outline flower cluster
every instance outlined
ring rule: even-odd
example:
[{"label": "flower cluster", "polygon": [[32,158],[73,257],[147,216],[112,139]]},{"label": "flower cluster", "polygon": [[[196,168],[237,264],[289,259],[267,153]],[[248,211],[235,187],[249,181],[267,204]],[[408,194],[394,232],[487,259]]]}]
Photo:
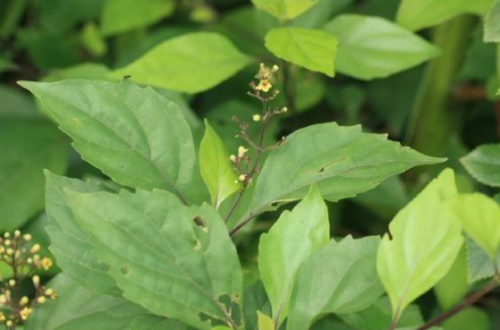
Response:
[{"label": "flower cluster", "polygon": [[[42,257],[38,254],[42,247],[38,244],[32,244],[32,238],[30,234],[23,234],[17,230],[13,233],[6,232],[0,239],[0,262],[5,264],[11,270],[11,276],[7,279],[0,278],[0,323],[4,324],[10,330],[27,320],[36,305],[45,303],[49,299],[55,300],[57,296],[53,289],[45,288],[40,282],[40,276],[35,274],[40,270],[48,270],[52,265],[51,259],[46,257]],[[21,294],[21,284],[30,278],[36,294],[31,298]]]}]

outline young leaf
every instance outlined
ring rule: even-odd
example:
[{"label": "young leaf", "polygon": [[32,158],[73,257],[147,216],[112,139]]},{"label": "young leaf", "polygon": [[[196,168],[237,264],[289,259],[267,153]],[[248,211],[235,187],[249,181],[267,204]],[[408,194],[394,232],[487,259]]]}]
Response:
[{"label": "young leaf", "polygon": [[207,186],[212,198],[212,203],[217,209],[223,201],[239,189],[239,185],[237,182],[238,176],[229,158],[229,153],[221,140],[217,134],[205,119],[205,134],[201,142],[199,154],[200,169],[203,180]]},{"label": "young leaf", "polygon": [[356,78],[366,80],[386,77],[415,66],[439,55],[439,49],[422,38],[383,18],[358,15],[341,15],[325,25],[325,30],[339,39],[339,47],[336,62],[337,71]]},{"label": "young leaf", "polygon": [[330,201],[337,201],[369,190],[375,187],[390,176],[395,175],[415,166],[432,164],[442,162],[442,159],[425,156],[407,147],[401,147],[398,143],[386,140],[386,135],[363,133],[360,126],[341,127],[334,123],[328,123],[311,126],[297,131],[290,135],[283,146],[271,152],[265,163],[256,185],[250,209],[253,214],[263,212],[273,204],[281,202],[289,202],[302,199],[306,194],[310,185],[316,183],[323,197]]},{"label": "young leaf", "polygon": [[0,122],[0,231],[11,230],[22,227],[25,222],[43,208],[44,200],[44,186],[43,169],[46,168],[58,173],[62,173],[66,170],[69,146],[68,142],[52,123],[39,120],[24,120],[20,118],[4,118]]},{"label": "young leaf", "polygon": [[398,213],[390,225],[389,234],[385,235],[379,248],[377,259],[377,267],[379,275],[390,298],[393,310],[393,317],[396,321],[409,304],[434,286],[446,275],[452,266],[463,244],[460,225],[450,212],[446,202],[457,195],[457,191],[454,174],[452,170],[447,169],[436,179],[431,182],[417,197]]},{"label": "young leaf", "polygon": [[258,330],[275,330],[275,328],[273,320],[268,316],[259,311],[257,312],[258,318]]},{"label": "young leaf", "polygon": [[294,18],[298,16],[309,9],[313,6],[318,3],[318,0],[252,0],[252,2],[257,8],[266,12],[272,15],[281,20],[289,20]]},{"label": "young leaf", "polygon": [[80,285],[96,293],[117,296],[121,296],[121,290],[116,286],[115,282],[108,274],[106,265],[99,263],[91,245],[88,236],[77,222],[68,202],[65,190],[69,190],[79,192],[97,192],[102,190],[101,186],[98,182],[92,181],[82,181],[68,178],[56,175],[46,170],[45,175],[46,187],[45,185],[46,210],[49,222],[47,230],[51,240],[51,244],[50,249],[56,258],[58,266],[63,270],[66,275],[70,277]]},{"label": "young leaf", "polygon": [[266,47],[275,55],[280,58],[306,68],[312,71],[321,72],[331,77],[334,77],[334,65],[337,48],[337,39],[333,36],[326,33],[320,30],[297,28],[275,28],[266,35],[265,42]]},{"label": "young leaf", "polygon": [[109,265],[109,273],[123,292],[124,297],[146,308],[155,314],[179,320],[198,329],[211,329],[211,319],[236,327],[226,306],[219,298],[225,297],[236,303],[242,294],[242,273],[235,247],[230,239],[224,222],[214,210],[206,205],[199,207],[189,207],[182,205],[174,195],[166,191],[156,190],[149,192],[139,190],[134,194],[123,190],[119,195],[107,193],[84,193],[68,192],[71,207],[79,222],[90,237],[98,259]]},{"label": "young leaf", "polygon": [[151,25],[173,13],[176,3],[172,0],[141,0],[140,2],[133,0],[106,0],[103,10],[101,19],[103,35],[112,36]]},{"label": "young leaf", "polygon": [[460,160],[470,174],[481,183],[495,187],[500,187],[500,144],[493,144],[491,145],[484,145],[480,146]]},{"label": "young leaf", "polygon": [[181,198],[189,192],[195,166],[195,149],[190,129],[178,106],[165,98],[150,88],[141,88],[126,81],[119,84],[100,81],[76,80],[66,80],[61,82],[47,83],[23,82],[20,84],[34,94],[57,122],[62,130],[73,139],[73,145],[86,161],[97,167],[119,184],[146,189],[160,188],[172,191]]},{"label": "young leaf", "polygon": [[333,241],[328,245],[317,252],[309,259],[301,265],[294,287],[290,304],[290,314],[287,323],[287,330],[300,330],[309,329],[315,319],[323,315],[333,313],[343,314],[356,312],[364,309],[371,305],[382,295],[383,289],[378,278],[376,270],[376,254],[380,239],[376,237],[368,237],[361,239],[354,239],[348,237],[337,243]]},{"label": "young leaf", "polygon": [[437,25],[447,20],[464,13],[473,13],[481,15],[485,14],[491,4],[491,0],[479,0],[475,1],[465,0],[441,0],[437,1],[433,0],[403,0],[400,5],[397,15],[397,23],[413,31]]},{"label": "young leaf", "polygon": [[479,246],[486,252],[492,261],[495,261],[497,255],[499,250],[500,242],[500,207],[495,200],[478,193],[473,194],[461,195],[455,197],[450,203],[450,209],[460,221],[465,231],[475,242]]},{"label": "young leaf", "polygon": [[129,65],[113,72],[112,76],[119,78],[130,75],[131,80],[141,84],[192,93],[200,92],[212,88],[235,74],[250,63],[250,59],[233,46],[231,42],[223,36],[216,33],[199,32],[184,35],[163,42]]},{"label": "young leaf", "polygon": [[262,281],[272,305],[273,317],[279,325],[288,314],[289,301],[297,272],[303,261],[329,242],[329,221],[327,208],[319,192],[315,186],[311,186],[309,193],[292,211],[284,211],[268,233],[261,236],[259,247],[259,258],[258,263]]},{"label": "young leaf", "polygon": [[[153,326],[158,330],[169,330],[173,328],[174,322],[152,315],[141,307],[121,298],[113,297],[96,293],[80,286],[64,273],[54,279],[49,286],[59,295],[55,301],[36,307],[33,314],[29,317],[24,329],[29,330],[118,330],[127,329],[144,330],[152,328],[132,326],[138,321],[145,325]],[[184,326],[177,329],[188,329]]]},{"label": "young leaf", "polygon": [[500,0],[496,0],[493,4],[488,13],[486,17],[485,27],[484,40],[486,42],[500,42]]}]

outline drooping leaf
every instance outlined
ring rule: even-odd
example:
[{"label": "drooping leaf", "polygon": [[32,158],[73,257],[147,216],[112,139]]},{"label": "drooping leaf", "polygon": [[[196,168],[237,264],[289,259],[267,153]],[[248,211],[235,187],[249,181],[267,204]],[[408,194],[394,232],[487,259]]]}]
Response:
[{"label": "drooping leaf", "polygon": [[[468,283],[472,284],[478,281],[488,278],[493,277],[495,273],[494,264],[486,252],[480,247],[470,238],[468,237],[466,241],[467,269],[467,275]],[[497,255],[496,262],[500,266],[500,250]]]},{"label": "drooping leaf", "polygon": [[49,169],[60,174],[66,170],[69,145],[67,140],[57,129],[53,124],[42,120],[32,120],[17,118],[4,118],[0,122],[0,231],[17,229],[44,207],[44,184],[43,169]]},{"label": "drooping leaf", "polygon": [[238,176],[229,158],[229,154],[222,141],[206,119],[205,119],[205,134],[201,142],[199,155],[200,168],[201,174],[204,181],[207,186],[212,198],[212,204],[218,208],[221,203],[228,197],[239,190]]},{"label": "drooping leaf", "polygon": [[495,187],[500,187],[500,144],[496,144],[492,145],[484,145],[477,148],[466,156],[461,159],[462,163],[471,175],[480,182],[487,185]]},{"label": "drooping leaf", "polygon": [[403,0],[400,5],[397,16],[397,23],[413,31],[437,25],[460,14],[467,13],[473,13],[481,15],[485,14],[491,4],[491,0],[479,0],[475,1],[463,0],[441,0],[437,1],[433,0]]},{"label": "drooping leaf", "polygon": [[139,321],[144,325],[154,326],[156,330],[169,330],[174,329],[187,330],[186,326],[176,328],[174,322],[152,315],[141,307],[121,298],[98,294],[83,287],[64,274],[60,274],[49,285],[59,295],[55,301],[48,302],[34,309],[34,313],[29,317],[24,329],[29,330],[85,330],[89,329],[96,330],[145,330],[154,328],[140,327],[133,325]]},{"label": "drooping leaf", "polygon": [[385,135],[363,133],[360,126],[341,127],[334,123],[329,123],[311,126],[297,131],[290,135],[283,146],[271,152],[265,163],[256,185],[250,210],[255,214],[265,211],[272,203],[288,202],[301,199],[305,196],[310,185],[314,183],[318,186],[322,196],[329,201],[337,201],[370,190],[389,177],[405,171],[415,166],[439,163],[442,159],[425,156],[407,147],[402,147],[396,142],[387,141]]},{"label": "drooping leaf", "polygon": [[172,14],[175,8],[175,2],[172,0],[143,0],[139,1],[131,0],[106,0],[102,13],[101,21],[103,33],[108,36],[112,36],[151,25]]},{"label": "drooping leaf", "polygon": [[68,192],[71,207],[77,219],[91,239],[94,250],[99,260],[109,265],[109,273],[123,292],[124,297],[146,308],[155,314],[179,320],[198,329],[211,329],[211,319],[231,324],[228,308],[220,299],[225,297],[236,303],[242,294],[242,274],[235,247],[230,239],[224,222],[216,212],[206,204],[200,207],[186,207],[171,193],[160,190],[149,192],[138,190],[135,194],[123,190],[119,195],[101,192],[95,193],[84,193]]},{"label": "drooping leaf", "polygon": [[336,63],[336,68],[338,72],[360,79],[367,80],[386,77],[415,66],[439,55],[439,49],[417,35],[383,18],[358,15],[343,15],[337,17],[325,26],[325,30],[339,39],[339,45]]},{"label": "drooping leaf", "polygon": [[272,15],[281,20],[287,20],[292,19],[298,16],[312,7],[319,2],[316,0],[252,0],[252,2],[257,8],[266,12]]},{"label": "drooping leaf", "polygon": [[442,310],[448,310],[450,309],[463,300],[467,293],[469,288],[467,274],[467,263],[466,246],[464,245],[461,250],[449,272],[437,284],[434,289],[438,303]]},{"label": "drooping leaf", "polygon": [[[368,308],[359,312],[350,314],[344,314],[338,315],[342,320],[357,330],[386,330],[390,328],[392,318],[391,303],[387,297],[381,297],[378,301]],[[414,305],[410,305],[402,315],[399,324],[399,328],[410,327],[414,328],[424,324],[424,322],[418,306]]]},{"label": "drooping leaf", "polygon": [[65,190],[69,190],[79,192],[97,192],[104,189],[98,182],[89,180],[85,182],[56,175],[46,171],[45,178],[46,210],[50,225],[46,228],[51,240],[50,250],[56,258],[58,266],[63,270],[66,275],[70,277],[80,285],[91,291],[101,294],[117,296],[121,296],[121,291],[116,285],[114,281],[107,273],[107,266],[99,262],[94,252],[88,236],[82,229],[76,220],[72,210],[69,205]]},{"label": "drooping leaf", "polygon": [[228,39],[216,33],[200,32],[183,35],[163,42],[126,67],[118,69],[111,74],[115,77],[131,76],[131,80],[141,84],[192,93],[196,93],[212,88],[233,75],[250,63],[250,59],[233,46]]},{"label": "drooping leaf", "polygon": [[179,197],[188,195],[193,190],[190,186],[195,166],[195,150],[190,129],[178,106],[148,87],[144,89],[125,81],[119,84],[100,81],[78,80],[66,80],[53,83],[44,83],[24,82],[20,84],[35,95],[58,123],[61,129],[73,139],[73,145],[86,161],[97,167],[119,184],[147,189],[160,188],[175,192]]},{"label": "drooping leaf", "polygon": [[334,65],[337,48],[337,39],[333,36],[326,33],[320,30],[297,28],[277,28],[272,30],[266,35],[265,42],[266,47],[275,55],[280,58],[301,66],[313,71],[321,72],[331,77],[335,75]]},{"label": "drooping leaf", "polygon": [[312,186],[307,196],[291,211],[284,211],[268,233],[261,236],[259,247],[259,258],[258,263],[262,281],[272,306],[273,318],[280,323],[287,317],[292,290],[297,272],[304,261],[322,247],[328,244],[330,235],[328,213],[326,205],[316,187]]},{"label": "drooping leaf", "polygon": [[475,242],[479,246],[489,255],[490,260],[494,261],[498,253],[500,244],[500,207],[495,200],[479,193],[467,194],[456,196],[450,203],[450,207],[451,211],[460,222],[465,231]]},{"label": "drooping leaf", "polygon": [[453,316],[447,320],[443,323],[443,330],[468,330],[472,329],[477,330],[488,330],[493,328],[490,321],[489,316],[485,311],[475,307],[470,307],[463,310],[459,313]]},{"label": "drooping leaf", "polygon": [[332,241],[301,265],[294,287],[290,303],[290,312],[287,324],[287,330],[298,330],[309,329],[315,319],[321,316],[332,313],[341,314],[352,313],[363,310],[375,302],[384,292],[376,271],[376,254],[380,239],[373,236],[360,239],[354,239],[348,237],[339,242]]},{"label": "drooping leaf", "polygon": [[486,42],[500,42],[500,1],[496,0],[491,7],[486,17],[485,27],[484,40]]},{"label": "drooping leaf", "polygon": [[463,244],[460,225],[450,212],[446,203],[457,194],[454,174],[452,170],[447,169],[436,179],[431,182],[417,197],[398,213],[390,225],[389,234],[385,235],[379,248],[377,259],[377,267],[379,275],[390,298],[393,310],[393,318],[398,319],[409,304],[437,284],[448,272],[452,266]]}]

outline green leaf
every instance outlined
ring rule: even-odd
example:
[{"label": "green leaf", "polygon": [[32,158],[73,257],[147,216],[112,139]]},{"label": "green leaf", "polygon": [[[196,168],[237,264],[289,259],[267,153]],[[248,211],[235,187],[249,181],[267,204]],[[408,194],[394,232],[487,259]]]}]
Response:
[{"label": "green leaf", "polygon": [[262,281],[272,305],[273,317],[279,324],[288,316],[289,303],[296,275],[299,268],[304,261],[322,247],[328,244],[330,235],[328,213],[327,207],[315,185],[311,187],[308,194],[292,211],[284,211],[268,233],[261,236],[259,247],[259,258],[258,263]]},{"label": "green leaf", "polygon": [[450,270],[463,244],[463,239],[461,235],[461,227],[458,222],[449,211],[446,203],[457,194],[454,174],[452,170],[447,169],[436,179],[431,182],[417,197],[398,213],[390,225],[390,234],[385,234],[379,248],[377,260],[377,267],[379,275],[390,298],[393,309],[393,318],[398,319],[409,304],[437,284]]},{"label": "green leaf", "polygon": [[109,265],[109,273],[123,292],[125,298],[146,308],[155,314],[179,320],[199,329],[211,329],[210,319],[231,323],[228,308],[220,299],[225,297],[236,303],[242,294],[242,273],[235,247],[230,239],[224,222],[216,212],[206,204],[200,207],[186,207],[171,193],[159,190],[150,191],[138,190],[135,194],[123,190],[119,195],[107,193],[84,193],[68,192],[71,207],[77,219],[89,236],[99,260]]},{"label": "green leaf", "polygon": [[234,193],[239,190],[238,177],[233,165],[230,160],[228,151],[219,137],[206,119],[205,122],[205,134],[201,142],[199,154],[200,169],[203,180],[207,186],[212,198],[212,203],[217,209],[223,201]]},{"label": "green leaf", "polygon": [[418,65],[441,54],[439,49],[417,35],[412,33],[384,18],[356,15],[341,15],[325,25],[325,30],[339,39],[339,47],[336,62],[337,71],[356,78],[366,80],[386,77]]},{"label": "green leaf", "polygon": [[486,330],[493,329],[488,315],[485,311],[475,307],[470,307],[463,310],[459,313],[453,316],[447,320],[443,323],[443,329],[446,330]]},{"label": "green leaf", "polygon": [[407,147],[401,147],[398,143],[386,140],[386,135],[363,133],[360,126],[344,127],[339,126],[335,123],[328,123],[311,126],[297,131],[288,137],[284,145],[269,154],[255,187],[255,191],[250,209],[254,215],[263,212],[272,204],[300,200],[306,195],[310,185],[316,183],[323,197],[330,201],[336,201],[356,195],[374,188],[389,177],[403,172],[415,166],[432,164],[442,162],[442,159],[425,156]]},{"label": "green leaf", "polygon": [[133,0],[106,0],[102,14],[101,20],[103,33],[108,36],[112,36],[151,25],[172,14],[175,8],[175,2],[171,0],[143,0],[139,1]]},{"label": "green leaf", "polygon": [[[158,330],[168,330],[173,329],[174,322],[149,314],[144,308],[120,298],[99,294],[82,287],[64,274],[60,274],[49,285],[58,294],[58,298],[41,306],[37,306],[25,325],[25,330],[84,330],[88,329],[97,330],[125,330],[153,329],[145,327],[138,327],[133,325],[138,321],[145,325],[153,326]],[[186,326],[178,329],[186,329]]]},{"label": "green leaf", "polygon": [[275,330],[275,328],[273,320],[268,316],[259,311],[257,311],[258,319],[258,330]]},{"label": "green leaf", "polygon": [[68,203],[68,199],[65,191],[68,190],[79,192],[97,192],[104,189],[98,182],[89,180],[85,182],[56,175],[47,171],[45,172],[46,192],[46,211],[50,225],[46,228],[51,240],[50,250],[56,258],[58,266],[63,270],[65,274],[87,289],[97,293],[117,296],[121,296],[121,291],[116,285],[114,281],[107,273],[108,267],[98,261],[87,234],[82,229],[76,220],[74,215]]},{"label": "green leaf", "polygon": [[[385,330],[389,329],[392,321],[391,301],[386,297],[382,297],[374,304],[368,308],[359,312],[350,314],[343,314],[338,316],[344,321],[355,329],[368,330]],[[410,305],[402,315],[399,323],[399,327],[407,327],[413,329],[425,323],[424,322],[418,306],[414,305]]]},{"label": "green leaf", "polygon": [[59,132],[55,126],[48,122],[40,120],[31,120],[16,118],[5,118],[0,121],[0,210],[1,219],[0,231],[18,229],[44,207],[44,183],[43,168],[59,173],[65,172],[68,155],[68,143],[64,136]]},{"label": "green leaf", "polygon": [[492,144],[490,145],[484,145],[480,146],[460,160],[470,174],[481,183],[495,187],[500,187],[500,144]]},{"label": "green leaf", "polygon": [[383,294],[383,289],[378,278],[376,270],[376,254],[380,239],[374,236],[356,240],[349,236],[338,243],[334,241],[317,252],[301,266],[294,287],[290,304],[290,313],[287,325],[287,330],[298,330],[309,329],[315,319],[321,316],[331,313],[343,314],[352,313],[363,310],[375,302]]},{"label": "green leaf", "polygon": [[488,13],[486,17],[485,27],[484,40],[486,42],[500,42],[500,0],[496,0],[493,4]]},{"label": "green leaf", "polygon": [[47,83],[21,82],[21,85],[32,92],[57,122],[62,130],[73,139],[73,145],[86,161],[97,167],[119,184],[146,189],[160,188],[173,191],[180,197],[193,190],[190,185],[195,167],[195,150],[190,129],[178,106],[165,98],[150,88],[141,88],[126,81],[119,84],[100,81],[78,80],[66,80],[61,82]]},{"label": "green leaf", "polygon": [[266,35],[265,41],[265,45],[272,53],[278,57],[313,71],[321,72],[331,77],[335,75],[334,68],[334,64],[337,48],[337,39],[333,36],[326,33],[320,30],[297,28],[275,28]]},{"label": "green leaf", "polygon": [[212,88],[235,74],[250,63],[250,59],[233,46],[228,39],[216,33],[197,32],[170,39],[160,44],[129,65],[113,72],[114,77],[122,77],[130,75],[132,81],[142,84],[191,93],[196,93]]},{"label": "green leaf", "polygon": [[267,315],[268,314],[270,315],[272,311],[269,300],[266,293],[262,283],[259,279],[256,283],[245,288],[244,295],[243,310],[246,330],[258,330],[258,317],[256,311],[261,311]]},{"label": "green leaf", "polygon": [[[466,241],[467,263],[467,275],[468,283],[471,284],[484,279],[493,277],[495,273],[494,264],[484,250],[475,243],[472,239],[468,237]],[[497,255],[496,261],[497,265],[500,265],[500,250]]]},{"label": "green leaf", "polygon": [[454,213],[456,217],[462,225],[465,231],[475,242],[479,246],[489,255],[490,260],[494,261],[498,253],[500,244],[500,207],[495,200],[479,193],[467,194],[456,196],[450,203],[450,212]]},{"label": "green leaf", "polygon": [[467,274],[467,264],[466,247],[464,245],[450,270],[436,286],[434,289],[439,305],[442,310],[449,310],[464,299],[469,289]]},{"label": "green leaf", "polygon": [[15,88],[8,87],[4,85],[0,85],[0,99],[2,100],[0,103],[0,119],[7,118],[17,117],[24,118],[39,118],[40,116],[37,108],[35,102],[33,102],[33,98],[29,95]]},{"label": "green leaf", "polygon": [[319,2],[316,0],[252,0],[252,2],[257,8],[266,12],[276,17],[281,20],[289,20],[294,18],[298,16],[312,7]]},{"label": "green leaf", "polygon": [[475,1],[465,0],[441,0],[437,1],[433,0],[403,0],[400,5],[397,16],[397,23],[413,31],[437,25],[447,20],[464,13],[472,13],[480,15],[485,14],[491,4],[492,0],[479,0]]}]

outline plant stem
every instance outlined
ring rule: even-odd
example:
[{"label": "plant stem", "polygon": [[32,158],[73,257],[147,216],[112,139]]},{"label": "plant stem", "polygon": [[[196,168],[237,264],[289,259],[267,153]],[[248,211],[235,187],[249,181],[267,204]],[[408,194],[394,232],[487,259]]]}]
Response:
[{"label": "plant stem", "polygon": [[426,330],[431,328],[442,323],[442,322],[455,315],[464,309],[470,306],[478,301],[482,298],[488,293],[497,288],[500,284],[500,278],[497,274],[493,279],[489,281],[486,285],[476,292],[468,297],[461,303],[457,305],[448,311],[437,317],[431,320],[425,324],[417,328],[416,330]]},{"label": "plant stem", "polygon": [[453,83],[462,64],[466,48],[469,44],[471,39],[471,32],[477,21],[471,16],[461,16],[435,28],[433,42],[442,49],[442,54],[428,65],[407,124],[406,144],[421,152],[434,156],[443,156],[446,152],[450,138],[459,129],[461,116],[454,108],[451,101]]}]

